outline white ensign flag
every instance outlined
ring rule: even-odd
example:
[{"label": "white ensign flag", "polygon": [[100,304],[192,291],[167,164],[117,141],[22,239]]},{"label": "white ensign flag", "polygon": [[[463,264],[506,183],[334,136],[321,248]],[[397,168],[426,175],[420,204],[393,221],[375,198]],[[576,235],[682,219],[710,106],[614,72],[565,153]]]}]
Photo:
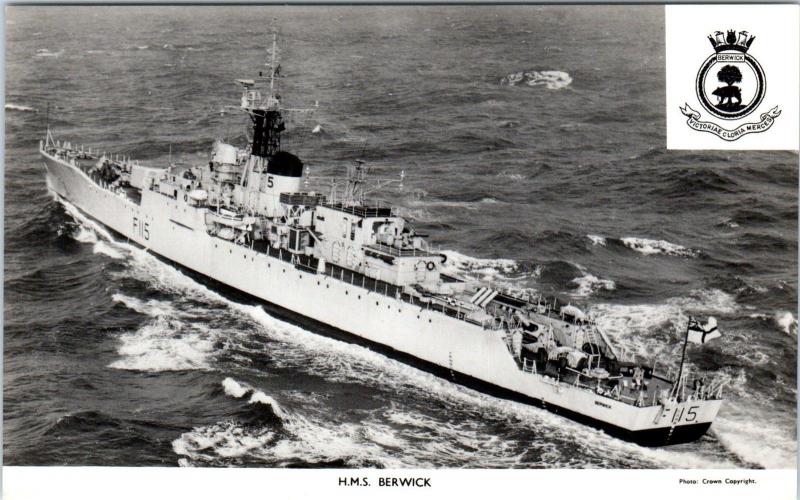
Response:
[{"label": "white ensign flag", "polygon": [[697,344],[703,344],[713,339],[720,337],[721,333],[718,328],[716,320],[714,317],[710,317],[705,325],[701,325],[697,320],[690,320],[687,337],[688,341]]}]

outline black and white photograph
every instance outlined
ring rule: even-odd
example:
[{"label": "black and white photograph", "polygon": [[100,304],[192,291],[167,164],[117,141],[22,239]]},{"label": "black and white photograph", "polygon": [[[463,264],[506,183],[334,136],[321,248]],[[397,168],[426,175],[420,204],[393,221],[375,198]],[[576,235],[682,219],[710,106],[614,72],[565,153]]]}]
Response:
[{"label": "black and white photograph", "polygon": [[5,9],[3,463],[7,466],[101,466],[302,469],[797,469],[798,150],[667,149],[667,113],[674,113],[681,133],[739,147],[781,132],[793,106],[769,93],[781,76],[766,60],[770,33],[723,22],[692,40],[703,54],[687,80],[686,107],[666,107],[664,5],[71,5],[11,5]]}]

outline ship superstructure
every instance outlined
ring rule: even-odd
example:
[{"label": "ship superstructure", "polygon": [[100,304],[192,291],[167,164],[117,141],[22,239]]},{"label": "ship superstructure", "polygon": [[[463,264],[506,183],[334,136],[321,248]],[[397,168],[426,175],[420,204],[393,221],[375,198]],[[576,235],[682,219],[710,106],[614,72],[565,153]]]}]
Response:
[{"label": "ship superstructure", "polygon": [[688,381],[688,375],[661,374],[624,356],[597,323],[579,308],[537,295],[490,287],[445,270],[446,256],[429,248],[427,240],[390,206],[367,199],[368,165],[355,161],[343,182],[333,183],[328,194],[303,189],[304,163],[281,146],[285,111],[276,92],[277,54],[274,39],[266,80],[236,80],[242,89],[240,107],[251,119],[252,138],[244,148],[214,140],[208,162],[203,165],[156,167],[52,139],[50,131],[40,145],[50,189],[91,217],[157,255],[291,313],[314,321],[324,330],[373,347],[448,378],[497,395],[530,403],[603,429],[613,435],[651,446],[691,441],[706,432],[720,408],[722,382]]}]

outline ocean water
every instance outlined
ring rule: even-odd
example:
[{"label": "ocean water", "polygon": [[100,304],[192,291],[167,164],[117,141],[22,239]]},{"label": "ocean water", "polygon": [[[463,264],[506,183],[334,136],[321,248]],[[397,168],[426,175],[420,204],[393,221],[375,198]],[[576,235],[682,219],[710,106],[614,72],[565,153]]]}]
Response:
[{"label": "ocean water", "polygon": [[[5,210],[4,462],[10,465],[54,464],[308,467],[665,468],[795,467],[798,156],[788,152],[682,152],[665,150],[663,12],[660,7],[406,7],[11,7],[7,8]],[[595,312],[610,335],[628,350],[667,367],[677,366],[687,316],[717,316],[724,336],[705,347],[689,347],[693,372],[728,377],[727,399],[709,433],[697,442],[658,449],[641,448],[538,409],[482,395],[359,347],[334,340],[267,314],[261,307],[198,282],[110,234],[49,194],[37,150],[47,115],[57,137],[159,164],[203,162],[215,137],[245,141],[245,118],[224,106],[237,106],[235,79],[252,77],[262,66],[273,29],[279,33],[284,78],[279,82],[286,105],[315,111],[294,114],[283,146],[301,156],[311,169],[310,188],[319,188],[356,158],[367,159],[377,177],[396,178],[405,170],[406,181],[373,194],[396,205],[448,255],[453,270],[493,283],[548,292]]]}]

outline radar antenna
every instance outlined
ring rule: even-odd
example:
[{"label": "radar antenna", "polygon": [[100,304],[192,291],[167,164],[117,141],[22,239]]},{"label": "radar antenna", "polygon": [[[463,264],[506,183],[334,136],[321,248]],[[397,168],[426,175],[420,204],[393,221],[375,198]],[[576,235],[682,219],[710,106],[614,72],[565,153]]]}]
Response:
[{"label": "radar antenna", "polygon": [[[265,65],[269,72],[269,93],[264,96],[256,88],[256,81],[252,79],[239,79],[235,81],[243,88],[240,109],[248,113],[253,123],[253,136],[251,142],[251,155],[269,159],[281,150],[281,134],[286,128],[283,116],[283,112],[313,112],[313,109],[293,109],[281,107],[280,96],[277,92],[277,80],[280,76],[280,64],[278,56],[277,34],[273,34],[271,54]],[[260,77],[263,72],[259,72]]]}]

